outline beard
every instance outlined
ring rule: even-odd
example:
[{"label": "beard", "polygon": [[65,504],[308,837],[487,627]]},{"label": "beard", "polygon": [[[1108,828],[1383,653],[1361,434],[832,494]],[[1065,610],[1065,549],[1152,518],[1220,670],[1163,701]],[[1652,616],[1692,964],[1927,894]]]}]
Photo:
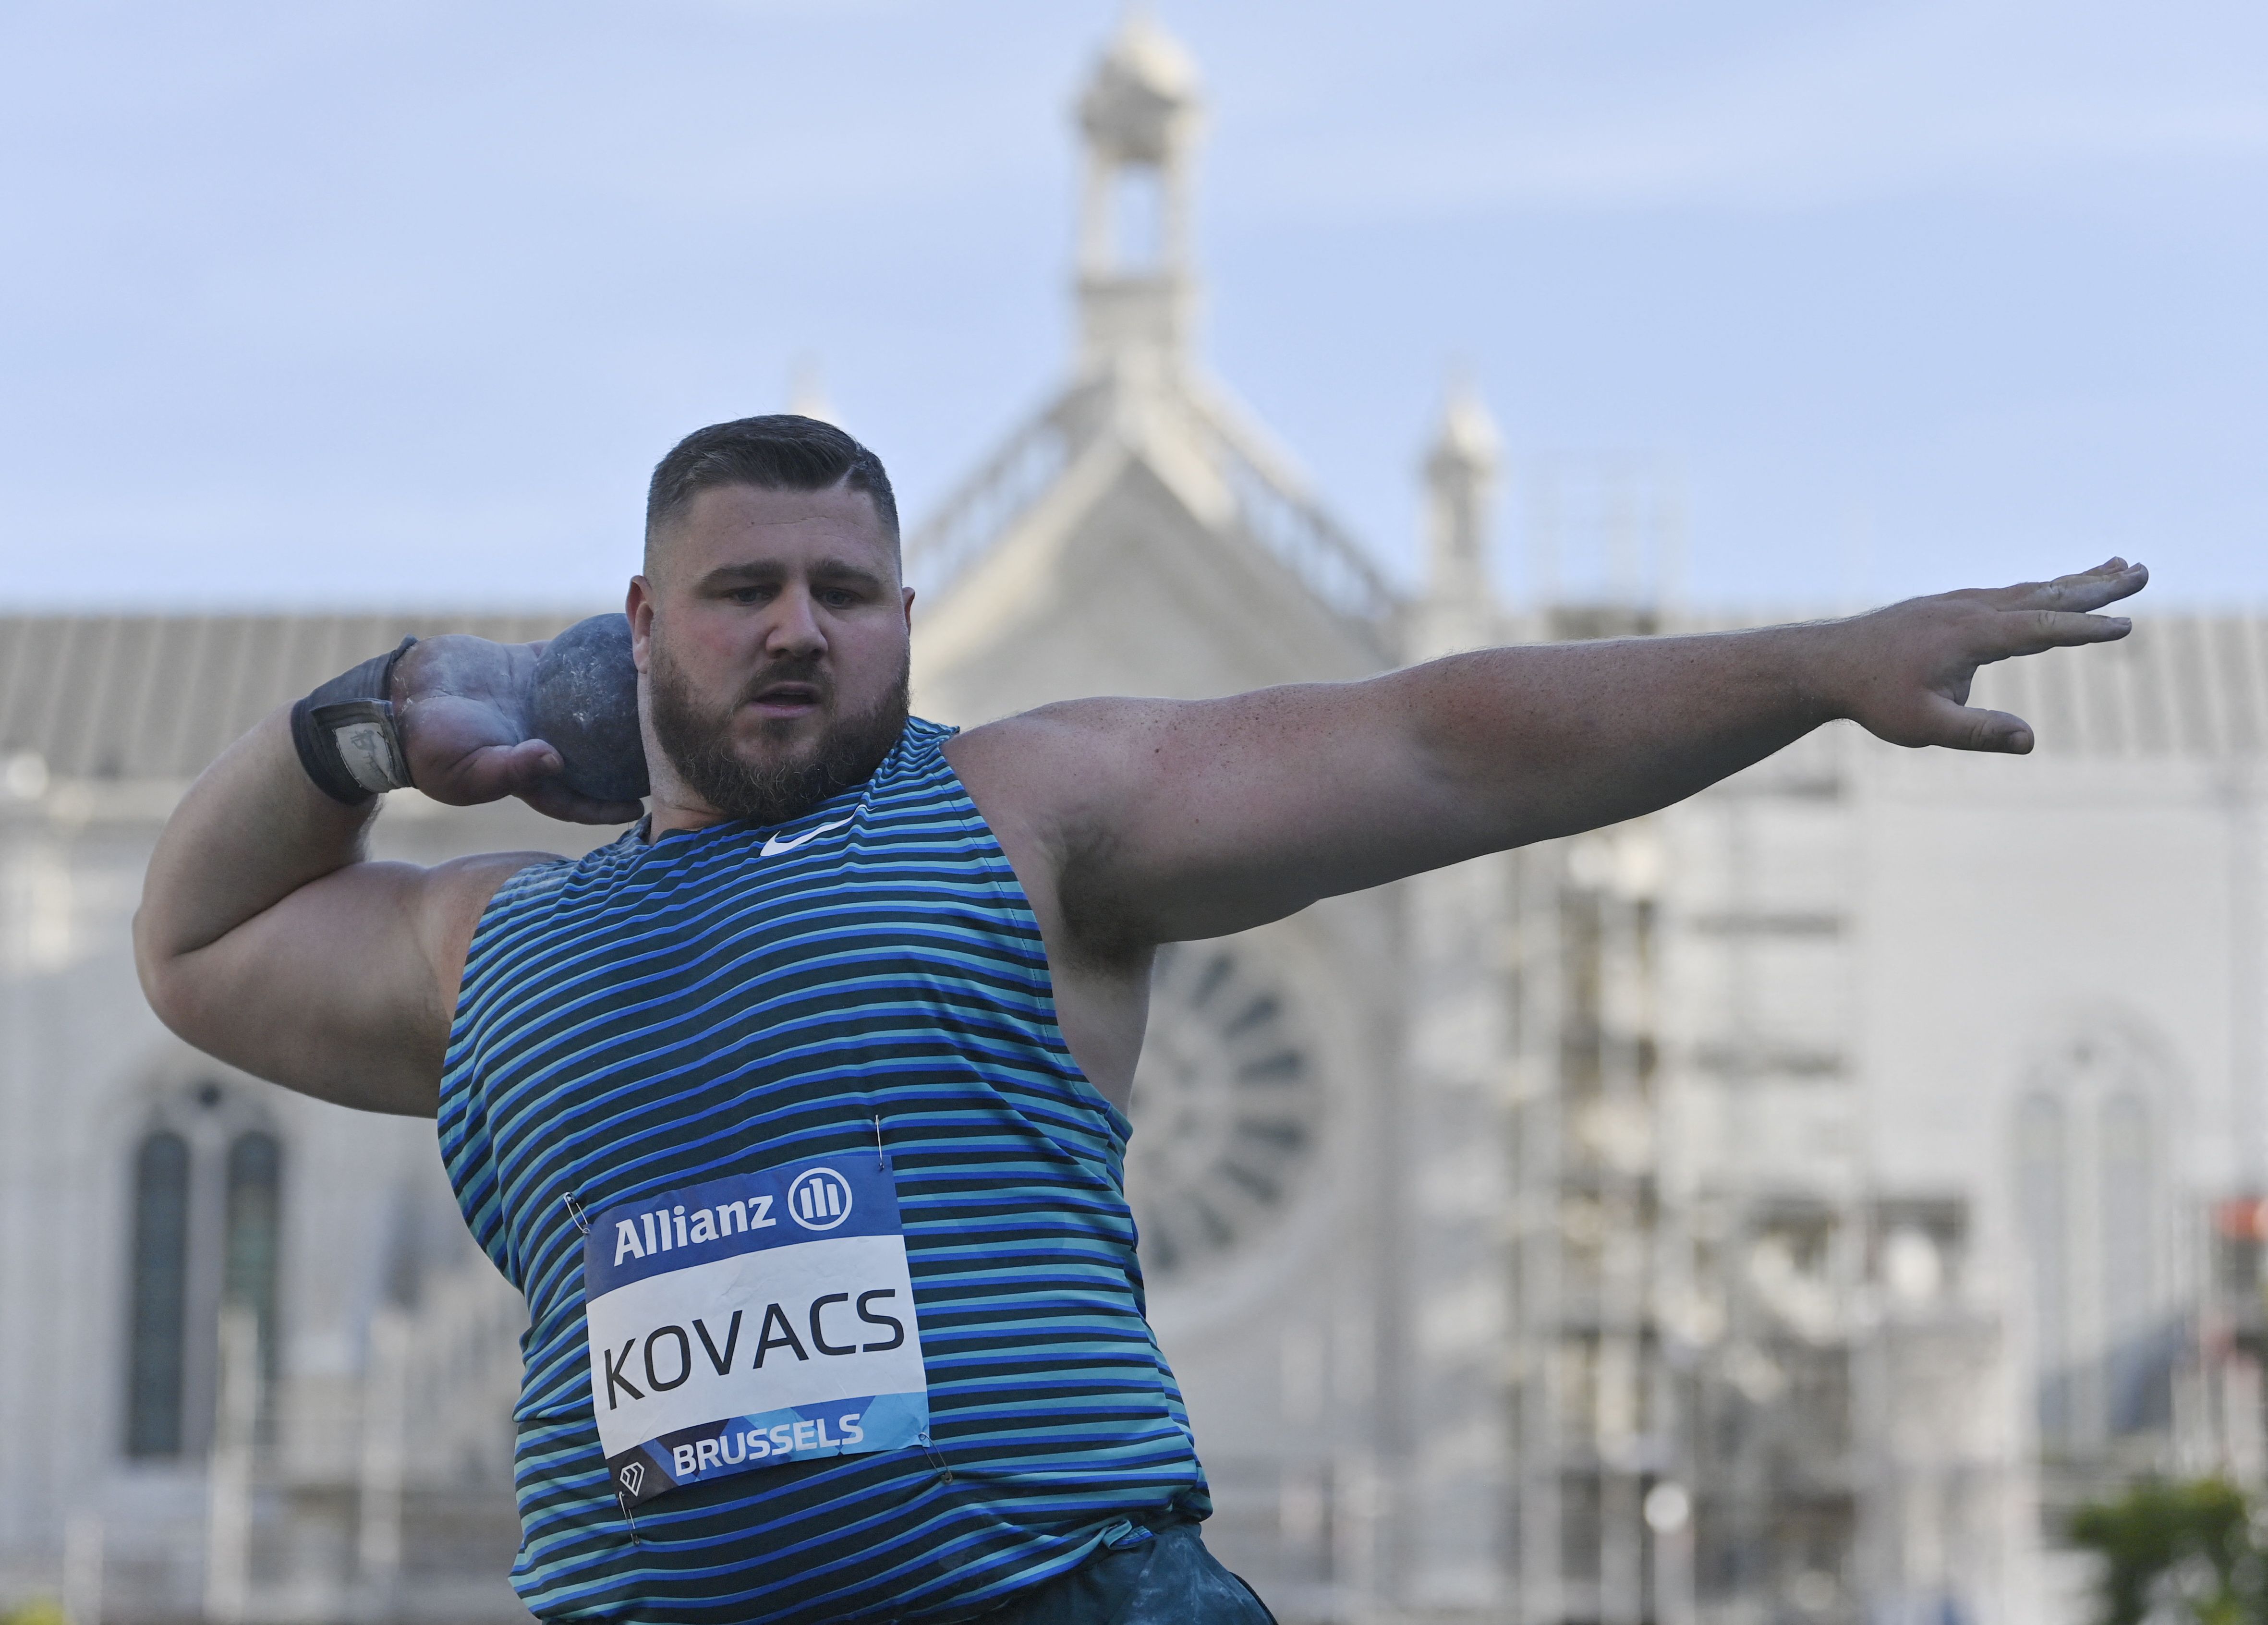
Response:
[{"label": "beard", "polygon": [[[725,818],[767,825],[786,822],[871,776],[902,736],[909,714],[909,662],[902,661],[893,686],[878,704],[862,715],[834,717],[817,738],[793,750],[780,743],[771,760],[759,765],[744,761],[734,748],[734,714],[762,688],[782,681],[809,682],[830,698],[834,686],[818,674],[816,661],[778,661],[754,678],[732,702],[720,708],[704,705],[659,636],[653,642],[649,681],[651,712],[656,741],[686,785]],[[768,738],[784,736],[792,726],[767,721],[763,730]]]}]

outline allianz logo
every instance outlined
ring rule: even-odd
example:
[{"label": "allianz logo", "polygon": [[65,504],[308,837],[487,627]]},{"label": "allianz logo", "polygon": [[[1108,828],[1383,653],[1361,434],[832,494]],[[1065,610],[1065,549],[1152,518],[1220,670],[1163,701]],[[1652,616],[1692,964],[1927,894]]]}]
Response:
[{"label": "allianz logo", "polygon": [[[769,1195],[689,1210],[682,1202],[617,1220],[615,1265],[778,1224],[770,1213],[776,1199]],[[850,1217],[855,1195],[848,1179],[829,1167],[807,1168],[791,1183],[787,1194],[788,1216],[802,1229],[815,1232],[832,1231]]]},{"label": "allianz logo", "polygon": [[791,1183],[787,1195],[790,1215],[800,1227],[814,1231],[828,1231],[837,1227],[850,1216],[854,1195],[847,1179],[829,1167],[808,1169]]}]

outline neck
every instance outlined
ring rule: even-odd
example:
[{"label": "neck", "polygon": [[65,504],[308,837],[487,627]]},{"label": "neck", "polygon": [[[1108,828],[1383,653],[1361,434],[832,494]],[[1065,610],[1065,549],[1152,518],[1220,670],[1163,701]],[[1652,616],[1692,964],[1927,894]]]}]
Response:
[{"label": "neck", "polygon": [[649,842],[672,833],[696,830],[731,821],[730,818],[688,792],[684,801],[667,797],[658,787],[651,798],[646,821],[646,838]]}]

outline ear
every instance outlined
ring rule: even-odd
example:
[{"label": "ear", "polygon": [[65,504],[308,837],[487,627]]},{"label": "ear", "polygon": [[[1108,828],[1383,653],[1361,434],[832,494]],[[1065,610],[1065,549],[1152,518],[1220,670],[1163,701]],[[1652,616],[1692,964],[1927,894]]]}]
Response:
[{"label": "ear", "polygon": [[625,613],[630,628],[634,664],[640,673],[647,673],[654,607],[654,592],[649,578],[641,574],[631,578],[626,599]]},{"label": "ear", "polygon": [[911,613],[916,596],[916,591],[909,587],[902,588],[902,611],[909,635],[911,630]]}]

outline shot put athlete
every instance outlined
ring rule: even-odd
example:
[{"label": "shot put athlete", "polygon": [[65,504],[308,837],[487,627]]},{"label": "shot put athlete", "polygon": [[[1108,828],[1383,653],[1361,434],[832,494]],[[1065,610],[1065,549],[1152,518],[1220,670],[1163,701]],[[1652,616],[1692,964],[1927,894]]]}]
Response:
[{"label": "shot put athlete", "polygon": [[[1174,1379],[1148,1327],[1121,1167],[1153,950],[1261,925],[1328,896],[1661,808],[1841,717],[1896,744],[2023,754],[2033,738],[2019,718],[1965,705],[1980,664],[2125,635],[2128,621],[2090,613],[2139,590],[2146,572],[2117,560],[2058,581],[1918,599],[1847,620],[1725,635],[1483,650],[1354,683],[1293,686],[1199,702],[1080,699],[959,732],[908,717],[911,592],[902,585],[895,499],[873,454],[827,424],[769,416],[698,430],[657,467],[616,678],[603,628],[549,650],[443,636],[373,658],[258,725],[186,795],[155,851],[136,938],[152,1005],[188,1040],[249,1071],[345,1107],[438,1118],[442,1152],[470,1230],[530,1305],[516,1477],[525,1533],[514,1581],[541,1619],[631,1621],[1261,1621],[1265,1608],[1203,1549],[1206,1486]],[[379,791],[403,783],[460,805],[517,796],[559,820],[637,825],[579,861],[522,851],[417,868],[364,856]],[[600,761],[614,704],[630,760]]]}]

